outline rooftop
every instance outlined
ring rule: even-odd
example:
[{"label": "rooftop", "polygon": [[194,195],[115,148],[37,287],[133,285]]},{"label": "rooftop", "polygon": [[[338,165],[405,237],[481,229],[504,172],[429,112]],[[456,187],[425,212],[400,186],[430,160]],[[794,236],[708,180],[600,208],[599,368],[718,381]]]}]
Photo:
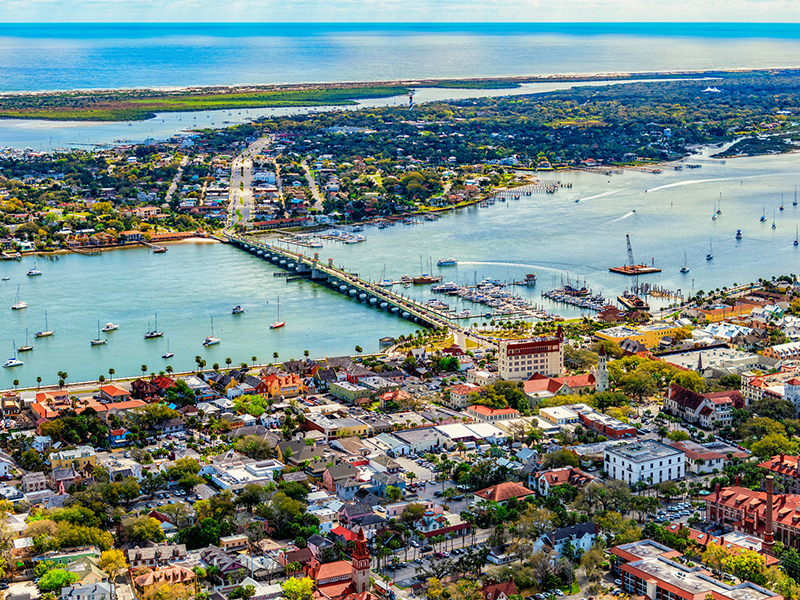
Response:
[{"label": "rooftop", "polygon": [[624,444],[606,448],[605,453],[614,454],[632,462],[638,463],[683,454],[681,450],[676,449],[654,441],[641,441],[636,443]]}]

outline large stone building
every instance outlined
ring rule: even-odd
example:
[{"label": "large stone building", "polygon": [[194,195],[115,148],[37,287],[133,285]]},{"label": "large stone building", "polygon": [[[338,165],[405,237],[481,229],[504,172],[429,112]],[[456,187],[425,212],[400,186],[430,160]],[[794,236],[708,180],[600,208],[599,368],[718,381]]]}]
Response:
[{"label": "large stone building", "polygon": [[530,338],[519,340],[504,340],[499,343],[498,354],[499,375],[501,379],[513,381],[524,381],[536,373],[540,373],[552,377],[557,377],[562,373],[564,361],[563,344],[563,332],[560,325],[555,336]]},{"label": "large stone building", "polygon": [[642,441],[618,446],[606,447],[604,454],[604,470],[611,478],[623,480],[630,484],[640,481],[656,484],[665,481],[682,479],[685,474],[685,454],[679,450],[654,441]]}]

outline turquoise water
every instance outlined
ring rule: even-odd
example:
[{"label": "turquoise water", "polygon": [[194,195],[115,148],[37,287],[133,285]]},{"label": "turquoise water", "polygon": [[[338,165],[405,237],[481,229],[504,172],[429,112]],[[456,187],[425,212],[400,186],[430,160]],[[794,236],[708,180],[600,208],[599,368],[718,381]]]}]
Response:
[{"label": "turquoise water", "polygon": [[[641,277],[644,281],[689,293],[800,271],[800,248],[793,246],[800,208],[792,206],[795,185],[800,184],[800,154],[727,160],[727,164],[677,172],[667,168],[659,175],[631,171],[609,177],[585,173],[559,173],[558,178],[574,186],[551,195],[522,196],[521,200],[449,212],[436,222],[382,229],[366,227],[367,242],[349,245],[326,241],[319,257],[331,258],[367,279],[380,280],[385,265],[386,275],[396,280],[404,274],[415,275],[440,258],[459,257],[459,266],[439,270],[447,280],[464,283],[489,277],[517,281],[533,270],[540,280],[535,288],[515,288],[520,294],[566,316],[580,316],[580,310],[545,302],[539,295],[566,276],[585,278],[587,286],[613,300],[632,280],[606,271],[608,267],[626,263],[625,233],[631,234],[635,259],[662,267],[663,273]],[[301,357],[307,348],[314,358],[352,352],[356,345],[375,352],[380,337],[414,331],[412,324],[309,282],[286,283],[267,262],[222,244],[178,244],[160,256],[143,249],[105,252],[101,257],[64,256],[58,261],[38,261],[43,277],[25,277],[33,259],[0,264],[0,271],[7,269],[11,280],[0,285],[0,351],[11,356],[13,338],[19,346],[24,342],[26,326],[31,333],[43,327],[46,309],[57,332],[54,338],[35,340],[36,351],[23,355],[24,367],[0,372],[0,387],[8,387],[15,378],[30,386],[37,376],[54,383],[58,370],[68,371],[71,381],[92,379],[114,367],[118,374],[137,374],[142,363],[155,372],[169,363],[176,369],[192,369],[195,355],[202,355],[210,365],[231,356],[234,362],[270,359],[276,350],[282,359]],[[97,320],[122,324],[105,346],[91,348],[88,341],[97,335]],[[157,310],[164,339],[146,341],[141,338]],[[211,315],[222,344],[205,350],[200,343],[211,331]],[[28,310],[10,311],[18,282]],[[423,299],[433,295],[422,286],[396,290]],[[268,325],[277,318],[276,299],[280,294],[283,329],[270,330]],[[722,215],[712,222],[713,205],[722,192]],[[452,308],[486,311],[469,303],[458,305],[448,296]],[[247,309],[243,315],[231,316],[230,307],[240,303]],[[168,339],[175,358],[163,361]],[[681,275],[685,252],[690,272]],[[712,240],[714,260],[705,261]],[[769,221],[759,223],[763,206]],[[743,240],[734,240],[737,228],[743,231]],[[776,230],[771,228],[773,210],[776,215]],[[778,210],[783,192],[785,211]]]},{"label": "turquoise water", "polygon": [[800,53],[800,27],[796,24],[667,24],[627,23],[361,24],[213,23],[197,24],[4,24],[0,25],[0,91],[18,91],[310,82],[327,81],[381,81],[401,79],[482,77],[566,73],[595,73],[701,69],[722,69],[797,66]]}]

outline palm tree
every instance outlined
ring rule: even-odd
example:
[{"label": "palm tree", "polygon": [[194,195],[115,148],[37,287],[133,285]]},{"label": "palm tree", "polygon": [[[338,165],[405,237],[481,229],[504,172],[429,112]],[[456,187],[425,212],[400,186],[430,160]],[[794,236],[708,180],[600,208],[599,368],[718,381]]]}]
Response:
[{"label": "palm tree", "polygon": [[40,387],[42,379],[40,376],[37,376],[36,380],[37,382],[37,390],[41,388]]},{"label": "palm tree", "polygon": [[355,352],[360,356],[363,351],[362,347],[360,345],[356,345],[355,348]]},{"label": "palm tree", "polygon": [[310,354],[309,350],[304,350],[304,357],[308,358]]},{"label": "palm tree", "polygon": [[109,368],[108,371],[110,378],[111,381],[113,381],[113,376],[115,373],[115,369],[111,368]]},{"label": "palm tree", "polygon": [[98,378],[98,382],[101,384],[105,382],[105,376],[101,374]]},{"label": "palm tree", "polygon": [[228,356],[225,360],[226,365],[230,368],[231,362],[232,364],[232,359],[229,357]]},{"label": "palm tree", "polygon": [[20,380],[16,379],[12,382],[16,390],[19,385],[19,381]]},{"label": "palm tree", "polygon": [[252,356],[251,359],[254,368],[257,358],[256,356]]},{"label": "palm tree", "polygon": [[171,365],[167,365],[165,368],[166,372],[169,374],[171,374],[173,372],[173,368]]},{"label": "palm tree", "polygon": [[279,355],[277,351],[276,351],[274,352],[273,353],[273,360],[276,362],[279,356]]},{"label": "palm tree", "polygon": [[212,365],[212,369],[216,372],[219,370],[219,364],[217,363],[213,363]]},{"label": "palm tree", "polygon": [[144,377],[148,367],[147,366],[146,364],[142,364],[141,367],[140,366],[143,376]]}]

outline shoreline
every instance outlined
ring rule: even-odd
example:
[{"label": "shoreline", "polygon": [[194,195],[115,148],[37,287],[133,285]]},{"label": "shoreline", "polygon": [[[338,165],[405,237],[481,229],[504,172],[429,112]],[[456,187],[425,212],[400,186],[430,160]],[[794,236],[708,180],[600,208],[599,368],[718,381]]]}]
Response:
[{"label": "shoreline", "polygon": [[[156,113],[173,113],[203,110],[228,110],[238,108],[259,108],[337,106],[353,105],[359,100],[404,95],[415,88],[466,89],[488,90],[517,89],[524,83],[568,83],[662,79],[677,79],[689,77],[720,78],[751,73],[764,73],[775,70],[766,67],[754,69],[649,71],[582,74],[526,75],[501,77],[465,78],[432,78],[290,84],[260,84],[191,86],[176,88],[123,88],[90,90],[82,89],[27,92],[23,91],[0,92],[0,120],[73,121],[108,123],[128,121],[144,121],[154,118]],[[350,91],[354,94],[328,98],[278,98],[282,93],[299,95],[333,94]],[[26,100],[38,102],[48,97],[63,105],[45,108],[18,105]],[[183,102],[213,103],[213,106],[179,105]],[[781,72],[800,73],[800,67],[780,69]]]}]

